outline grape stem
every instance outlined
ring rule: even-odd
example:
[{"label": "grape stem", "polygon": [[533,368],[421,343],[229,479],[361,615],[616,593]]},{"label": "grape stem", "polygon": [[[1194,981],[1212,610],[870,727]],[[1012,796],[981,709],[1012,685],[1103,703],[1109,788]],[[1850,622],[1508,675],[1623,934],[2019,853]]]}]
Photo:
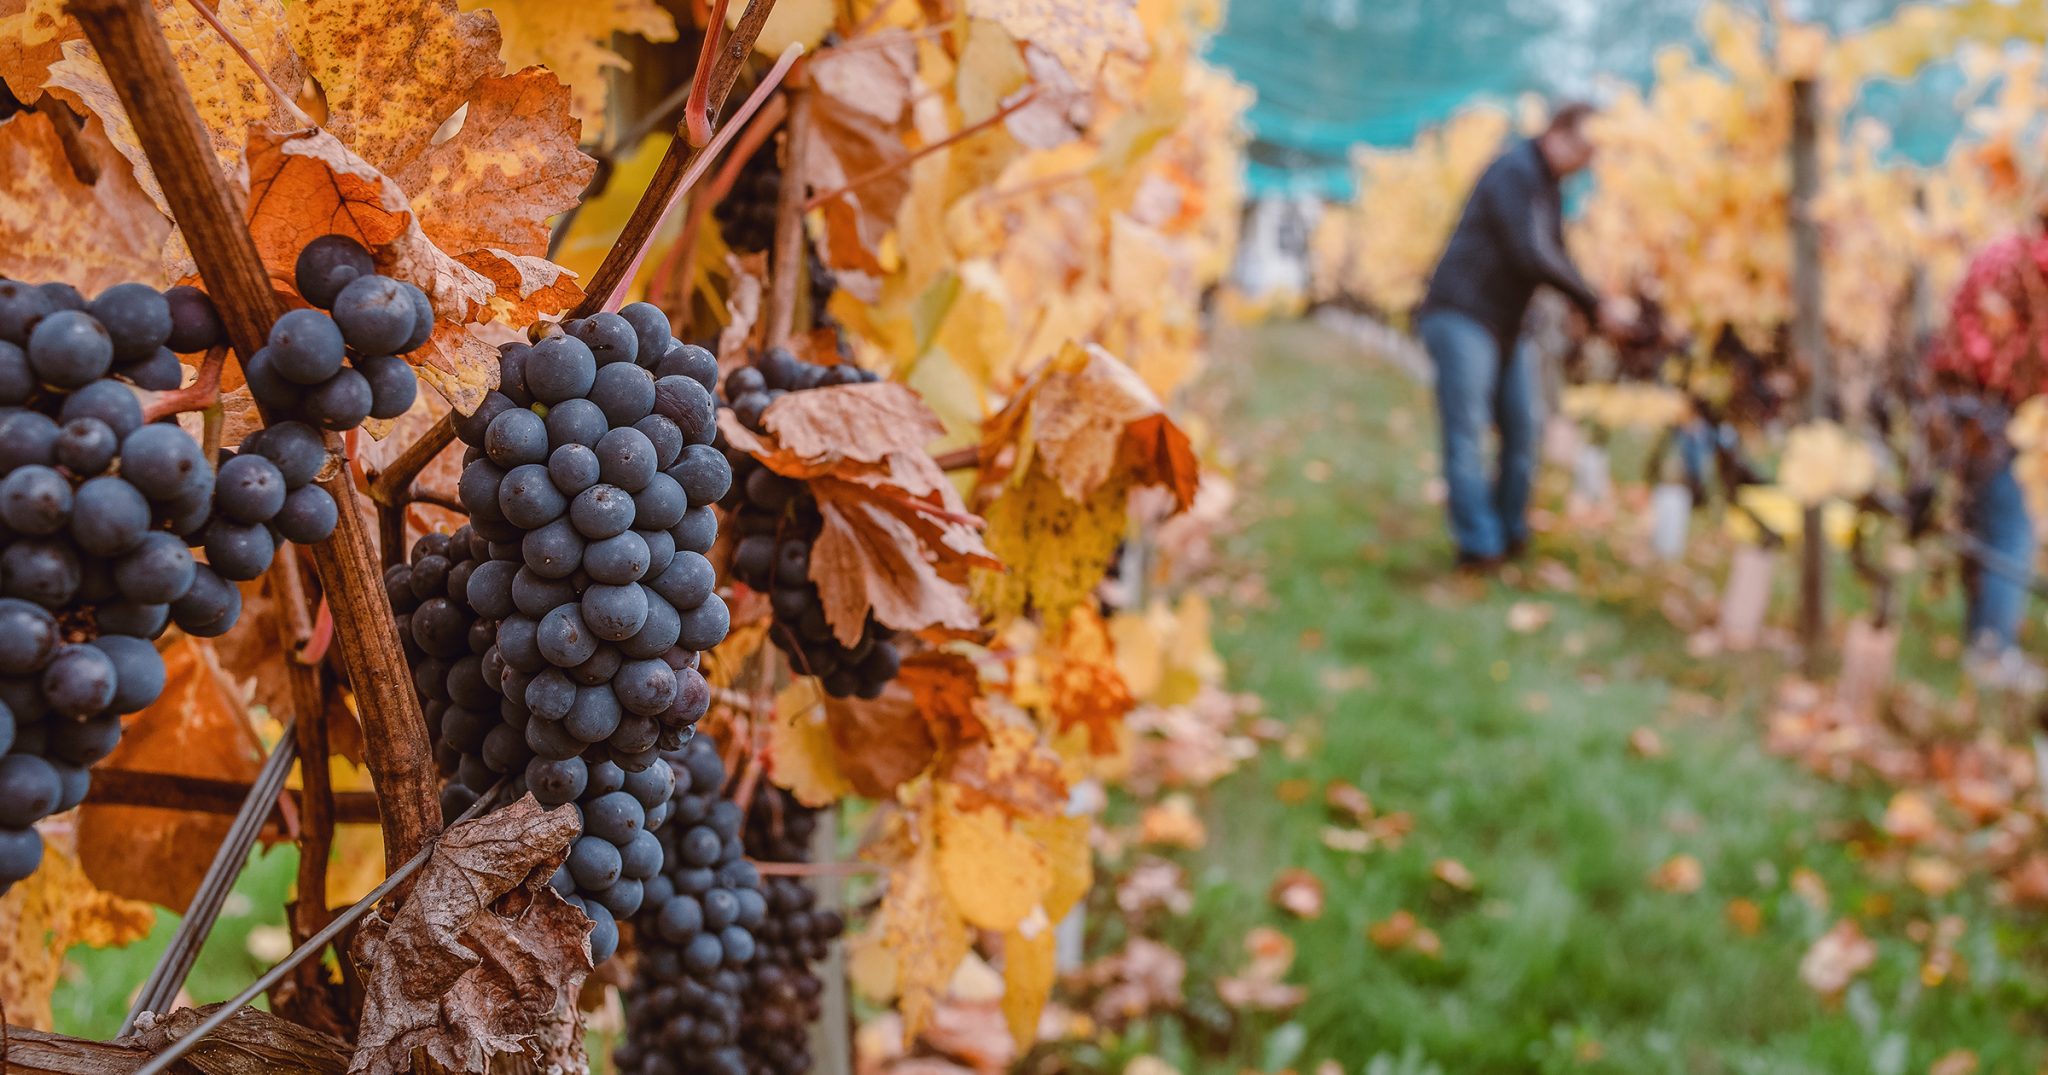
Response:
[{"label": "grape stem", "polygon": [[423,484],[415,484],[409,492],[408,497],[411,501],[466,514],[467,510],[454,490]]},{"label": "grape stem", "polygon": [[[792,43],[735,114],[733,124],[720,131],[709,145],[692,153],[686,170],[678,183],[664,200],[651,228],[638,239],[630,261],[601,303],[601,310],[616,312],[639,271],[653,237],[661,228],[675,207],[741,127],[774,91],[804,51],[801,43]],[[586,293],[585,306],[590,300],[594,293]],[[626,241],[622,232],[621,245]],[[599,274],[605,271],[601,264]]]},{"label": "grape stem", "polygon": [[177,389],[155,393],[144,406],[144,420],[149,423],[174,414],[203,410],[217,406],[220,400],[219,384],[228,349],[222,344],[209,350],[202,361],[193,384]]},{"label": "grape stem", "polygon": [[[583,300],[568,317],[587,317],[603,310],[611,294],[634,275],[627,268],[635,267],[671,202],[677,186],[703,150],[689,145],[680,135],[672,140],[613,247],[592,276]],[[721,52],[711,72],[706,104],[706,114],[721,110],[774,5],[773,0],[752,0]]]},{"label": "grape stem", "polygon": [[456,439],[456,413],[451,410],[404,449],[390,465],[370,476],[369,491],[372,500],[380,505],[391,507],[402,507],[418,475],[449,445]]},{"label": "grape stem", "polygon": [[994,127],[1031,104],[1036,99],[1037,91],[1036,86],[986,118],[937,141],[921,147],[901,158],[876,167],[850,180],[840,188],[814,196],[803,206],[807,212],[848,194],[867,184],[908,168],[920,160]]},{"label": "grape stem", "polygon": [[725,32],[724,25],[730,0],[715,0],[715,4],[708,13],[703,37],[685,108],[685,134],[691,147],[704,147],[713,135],[709,101],[717,47]]},{"label": "grape stem", "polygon": [[933,457],[935,465],[942,471],[952,471],[978,468],[981,462],[979,444],[965,447],[938,454]]},{"label": "grape stem", "polygon": [[[678,270],[686,277],[680,293],[687,300],[695,258],[695,252],[705,213],[720,203],[730,191],[743,167],[759,150],[788,113],[787,94],[778,94],[768,102],[747,126],[708,184],[695,191],[686,210],[685,222],[678,239],[651,276],[648,288],[650,295],[667,295]],[[680,305],[686,316],[691,305],[685,301]]]},{"label": "grape stem", "polygon": [[807,86],[792,86],[789,90],[789,119],[783,145],[783,180],[779,189],[773,255],[767,300],[765,341],[770,347],[787,346],[793,332],[799,280],[805,267],[804,191],[813,95]]}]

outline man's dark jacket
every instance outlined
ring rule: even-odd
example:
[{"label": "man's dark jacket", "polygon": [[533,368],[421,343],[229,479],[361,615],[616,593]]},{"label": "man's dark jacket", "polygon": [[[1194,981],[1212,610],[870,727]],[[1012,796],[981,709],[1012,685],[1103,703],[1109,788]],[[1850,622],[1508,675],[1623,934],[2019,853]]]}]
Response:
[{"label": "man's dark jacket", "polygon": [[1481,176],[1436,267],[1420,312],[1454,311],[1473,318],[1501,341],[1504,355],[1510,354],[1535,289],[1544,284],[1559,290],[1591,319],[1597,317],[1598,299],[1570,261],[1563,242],[1561,187],[1534,141],[1523,141],[1498,157]]}]

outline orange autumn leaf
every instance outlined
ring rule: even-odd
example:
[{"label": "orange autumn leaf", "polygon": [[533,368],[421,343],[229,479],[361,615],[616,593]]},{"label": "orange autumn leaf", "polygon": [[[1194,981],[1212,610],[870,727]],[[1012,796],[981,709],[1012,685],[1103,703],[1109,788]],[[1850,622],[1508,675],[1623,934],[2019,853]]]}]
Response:
[{"label": "orange autumn leaf", "polygon": [[1690,894],[1699,890],[1704,881],[1703,867],[1695,856],[1688,854],[1679,854],[1671,857],[1652,872],[1649,882],[1652,887],[1660,891],[1678,894]]},{"label": "orange autumn leaf", "polygon": [[1094,608],[1083,606],[1067,618],[1062,628],[1048,639],[1046,677],[1051,711],[1062,731],[1078,726],[1086,729],[1091,749],[1099,754],[1116,748],[1116,728],[1136,704],[1116,665],[1114,647],[1107,623]]},{"label": "orange autumn leaf", "polygon": [[1061,759],[1045,744],[1027,718],[1009,719],[994,713],[985,727],[987,733],[955,751],[940,773],[958,793],[962,807],[992,807],[1018,819],[1052,816],[1064,808],[1070,791]]},{"label": "orange autumn leaf", "polygon": [[1313,920],[1321,916],[1324,908],[1325,898],[1323,885],[1313,872],[1302,868],[1291,868],[1282,871],[1277,875],[1268,893],[1271,902],[1294,917]]},{"label": "orange autumn leaf", "polygon": [[902,659],[896,682],[912,693],[917,707],[931,726],[933,737],[946,749],[988,737],[980,702],[982,685],[979,671],[971,660],[959,654],[942,651],[923,651]]},{"label": "orange autumn leaf", "polygon": [[[1173,493],[1178,509],[1192,505],[1200,471],[1187,436],[1165,415],[1163,404],[1133,369],[1099,346],[1069,343],[984,427],[983,460],[998,461],[1008,457],[1020,463],[1026,442],[1069,499],[1083,502],[1112,479],[1122,478],[1139,485],[1164,485]],[[994,473],[985,471],[983,483],[990,483]]]},{"label": "orange autumn leaf", "polygon": [[142,190],[95,123],[84,129],[82,143],[101,165],[96,183],[83,183],[73,171],[51,118],[40,113],[24,111],[0,122],[0,275],[27,280],[65,279],[89,295],[115,283],[134,279],[156,285],[168,283],[159,254],[171,231],[170,224]]},{"label": "orange autumn leaf", "polygon": [[327,128],[355,153],[380,169],[391,169],[426,152],[441,124],[470,100],[483,80],[503,72],[497,20],[488,13],[461,13],[454,0],[324,0],[291,6],[292,39],[311,76],[320,84],[328,110]]},{"label": "orange autumn leaf", "polygon": [[[124,720],[124,735],[101,767],[248,782],[257,775],[265,751],[206,640],[186,638],[165,650],[166,686],[156,704]],[[88,875],[107,891],[181,910],[187,906],[231,821],[228,817],[152,807],[97,805],[89,800],[78,812],[78,856]]]},{"label": "orange autumn leaf", "polygon": [[594,2],[563,3],[559,0],[459,0],[465,10],[488,8],[497,19],[502,36],[502,54],[509,67],[543,66],[556,73],[571,89],[573,110],[593,136],[604,134],[606,73],[631,69],[630,63],[610,46],[615,34],[633,34],[651,42],[675,41],[678,33],[674,18],[655,0],[598,0]]},{"label": "orange autumn leaf", "polygon": [[415,156],[383,166],[406,193],[425,233],[438,245],[464,256],[495,249],[507,257],[537,257],[547,252],[550,216],[576,203],[595,170],[596,162],[577,149],[582,125],[569,112],[567,90],[554,74],[536,67],[480,81],[470,99],[460,128],[448,140],[428,145]]}]

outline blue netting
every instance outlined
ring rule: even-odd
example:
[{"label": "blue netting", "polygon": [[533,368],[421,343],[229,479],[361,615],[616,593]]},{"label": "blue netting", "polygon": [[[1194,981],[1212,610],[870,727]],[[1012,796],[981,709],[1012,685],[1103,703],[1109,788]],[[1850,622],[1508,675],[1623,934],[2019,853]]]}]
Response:
[{"label": "blue netting", "polygon": [[[1481,100],[1510,101],[1526,91],[1552,95],[1583,93],[1605,76],[1645,83],[1659,48],[1671,43],[1695,45],[1696,0],[1232,0],[1225,28],[1212,42],[1210,56],[1256,88],[1260,96],[1249,118],[1256,137],[1248,175],[1254,194],[1306,189],[1331,197],[1348,197],[1351,178],[1346,156],[1353,145],[1401,146],[1462,108]],[[1954,72],[1937,70],[1909,85],[1872,87],[1862,108],[1894,128],[1897,147],[1915,159],[1930,160],[1942,154],[1959,127],[1950,99],[1959,81]],[[1904,0],[1810,0],[1805,6],[1842,30],[1888,16]],[[1760,9],[1764,0],[1745,0],[1743,6]]]}]

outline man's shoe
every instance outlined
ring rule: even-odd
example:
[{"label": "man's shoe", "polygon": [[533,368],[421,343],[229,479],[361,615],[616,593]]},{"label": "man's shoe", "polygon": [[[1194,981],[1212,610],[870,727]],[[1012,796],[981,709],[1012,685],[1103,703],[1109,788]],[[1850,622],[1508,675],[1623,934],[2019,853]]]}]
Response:
[{"label": "man's shoe", "polygon": [[1504,559],[1508,561],[1519,561],[1525,558],[1531,546],[1528,538],[1519,538],[1508,542],[1505,549]]},{"label": "man's shoe", "polygon": [[1479,577],[1491,576],[1503,566],[1503,558],[1496,556],[1485,556],[1464,552],[1457,554],[1456,567],[1459,573]]}]

